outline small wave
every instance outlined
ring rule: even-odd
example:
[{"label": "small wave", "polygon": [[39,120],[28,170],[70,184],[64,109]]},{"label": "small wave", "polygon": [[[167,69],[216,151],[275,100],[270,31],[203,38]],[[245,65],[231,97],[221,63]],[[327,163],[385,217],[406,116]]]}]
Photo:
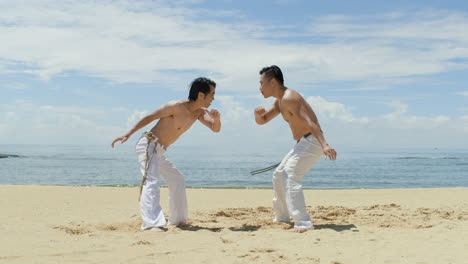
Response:
[{"label": "small wave", "polygon": [[18,158],[22,156],[11,154],[0,154],[0,158]]},{"label": "small wave", "polygon": [[136,187],[140,185],[138,184],[103,184],[101,185],[82,185],[85,186],[102,187]]},{"label": "small wave", "polygon": [[51,158],[59,160],[69,160],[86,161],[104,161],[119,160],[115,158],[98,158],[90,157],[82,158],[76,157],[78,158],[70,157],[51,157]]},{"label": "small wave", "polygon": [[398,157],[394,159],[412,160],[426,160],[431,159],[433,158],[425,157],[419,157],[413,156],[410,156],[406,157]]},{"label": "small wave", "polygon": [[461,160],[464,158],[458,157],[424,157],[412,156],[408,156],[406,157],[397,157],[394,159],[409,160]]},{"label": "small wave", "polygon": [[107,158],[87,157],[65,157],[57,155],[52,155],[54,156],[29,156],[30,158],[39,159],[49,160],[53,160],[72,161],[70,160],[79,161],[108,161],[119,160],[119,158]]}]

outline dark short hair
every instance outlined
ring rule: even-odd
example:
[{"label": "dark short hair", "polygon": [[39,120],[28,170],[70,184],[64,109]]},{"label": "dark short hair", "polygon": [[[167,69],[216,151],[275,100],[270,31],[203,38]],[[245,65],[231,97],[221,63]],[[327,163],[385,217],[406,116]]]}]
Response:
[{"label": "dark short hair", "polygon": [[261,69],[259,73],[260,75],[264,73],[265,77],[270,78],[268,79],[275,78],[282,86],[284,83],[283,75],[281,70],[278,66],[274,65],[270,65],[272,66],[268,66]]},{"label": "dark short hair", "polygon": [[210,92],[210,86],[216,87],[216,83],[213,81],[207,78],[203,77],[199,77],[192,81],[192,82],[190,86],[190,90],[188,98],[191,101],[196,101],[198,97],[198,93],[201,92],[206,95]]}]

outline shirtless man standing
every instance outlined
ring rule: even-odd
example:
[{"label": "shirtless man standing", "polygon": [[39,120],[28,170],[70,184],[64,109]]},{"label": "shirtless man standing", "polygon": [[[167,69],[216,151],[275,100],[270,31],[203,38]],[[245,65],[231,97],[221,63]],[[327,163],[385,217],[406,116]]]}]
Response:
[{"label": "shirtless man standing", "polygon": [[274,192],[273,205],[275,213],[275,222],[284,222],[289,223],[291,215],[294,220],[294,232],[302,233],[307,231],[313,229],[312,221],[307,212],[302,187],[302,178],[323,155],[331,160],[335,160],[337,153],[326,141],[317,118],[311,107],[298,92],[284,86],[284,82],[282,72],[278,66],[272,66],[263,68],[260,72],[260,91],[266,99],[272,96],[276,98],[271,107],[267,110],[263,107],[257,107],[254,112],[256,123],[262,125],[267,123],[281,113],[284,119],[289,124],[294,139],[298,142],[284,158],[273,174],[273,184]]},{"label": "shirtless man standing", "polygon": [[188,100],[182,100],[168,103],[142,119],[124,136],[116,138],[112,143],[112,148],[117,141],[123,143],[127,141],[130,136],[153,121],[159,119],[155,126],[149,132],[145,132],[138,141],[135,149],[143,178],[140,193],[140,208],[143,221],[141,229],[146,230],[151,229],[157,231],[163,231],[166,224],[165,216],[160,205],[160,177],[164,178],[168,185],[170,206],[169,225],[186,225],[188,220],[188,213],[184,177],[165,156],[165,151],[172,144],[198,120],[214,132],[219,132],[221,128],[220,114],[216,109],[207,110],[214,99],[216,83],[207,78],[197,78],[191,84]]}]

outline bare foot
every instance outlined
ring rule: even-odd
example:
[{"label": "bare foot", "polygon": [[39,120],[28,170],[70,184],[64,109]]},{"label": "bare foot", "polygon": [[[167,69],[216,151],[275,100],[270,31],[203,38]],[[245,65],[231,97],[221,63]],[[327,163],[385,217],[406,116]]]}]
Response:
[{"label": "bare foot", "polygon": [[293,231],[291,232],[298,233],[303,233],[309,230],[302,228],[295,228],[291,230]]},{"label": "bare foot", "polygon": [[145,229],[145,231],[149,231],[147,230],[154,232],[165,232],[169,229],[162,227],[153,227],[151,228]]}]

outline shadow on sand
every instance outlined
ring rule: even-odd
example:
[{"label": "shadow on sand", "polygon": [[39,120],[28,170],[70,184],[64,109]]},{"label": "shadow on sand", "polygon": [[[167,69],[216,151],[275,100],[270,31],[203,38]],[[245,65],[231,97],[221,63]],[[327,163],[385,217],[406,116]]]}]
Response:
[{"label": "shadow on sand", "polygon": [[219,232],[224,228],[214,228],[204,227],[196,225],[189,225],[185,226],[178,226],[179,229],[186,231],[196,231],[205,230],[213,232]]},{"label": "shadow on sand", "polygon": [[[314,230],[327,229],[331,229],[338,232],[346,231],[359,232],[358,228],[353,224],[344,225],[328,224],[322,225],[314,225]],[[177,228],[181,230],[188,231],[196,231],[205,230],[213,232],[220,232],[225,228],[213,227],[205,227],[197,225],[188,225],[186,226],[178,226]],[[228,230],[235,232],[250,232],[257,231],[263,226],[259,225],[249,225],[245,224],[239,227],[229,227]],[[293,224],[288,228],[282,228],[285,229],[292,229],[294,225]]]},{"label": "shadow on sand", "polygon": [[322,225],[314,225],[314,226],[316,230],[323,229],[330,229],[334,230],[338,232],[345,231],[349,230],[354,232],[358,232],[360,231],[356,229],[358,228],[353,224],[343,225],[329,224],[326,224]]},{"label": "shadow on sand", "polygon": [[259,230],[262,227],[259,225],[247,225],[245,224],[240,227],[233,227],[227,228],[230,230],[236,232],[250,232]]}]

